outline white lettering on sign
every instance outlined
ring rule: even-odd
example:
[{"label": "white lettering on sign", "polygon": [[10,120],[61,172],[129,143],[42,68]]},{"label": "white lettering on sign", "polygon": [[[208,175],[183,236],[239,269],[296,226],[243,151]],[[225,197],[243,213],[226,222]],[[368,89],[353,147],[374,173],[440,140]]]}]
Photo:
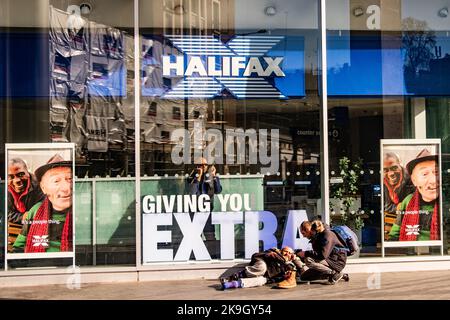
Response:
[{"label": "white lettering on sign", "polygon": [[220,225],[221,237],[220,253],[221,259],[235,259],[235,240],[234,225],[243,223],[243,212],[221,212],[219,213],[212,213],[212,224],[216,224]]},{"label": "white lettering on sign", "polygon": [[171,75],[171,70],[175,70],[175,74],[183,74],[184,70],[184,57],[182,56],[172,56],[173,57],[175,58],[175,62],[171,62],[171,56],[165,56],[163,56],[163,75]]},{"label": "white lettering on sign", "polygon": [[[245,212],[245,258],[251,258],[252,254],[259,251],[259,242],[262,241],[264,250],[277,246],[277,240],[274,234],[275,234],[277,227],[277,221],[276,217],[272,212],[266,211],[259,211],[255,212]],[[262,225],[262,228],[259,227]]]},{"label": "white lettering on sign", "polygon": [[236,36],[225,43],[215,36],[202,36],[168,35],[166,37],[181,54],[163,56],[163,77],[184,77],[179,81],[175,81],[163,95],[164,99],[185,98],[213,98],[219,95],[226,89],[234,96],[239,99],[248,98],[278,98],[283,99],[288,98],[276,88],[274,83],[265,77],[286,77],[282,69],[283,57],[270,57],[269,51],[284,40],[285,36]]},{"label": "white lettering on sign", "polygon": [[142,202],[142,209],[144,213],[171,213],[175,211],[179,213],[186,212],[205,212],[209,213],[211,208],[210,199],[209,195],[203,194],[199,196],[195,195],[156,195],[158,196],[148,195],[144,196]]},{"label": "white lettering on sign", "polygon": [[169,244],[172,240],[172,232],[169,230],[158,230],[158,226],[172,226],[172,214],[143,214],[143,227],[142,231],[143,247],[143,261],[150,262],[156,262],[173,261],[173,249],[158,249],[158,243],[164,243]]},{"label": "white lettering on sign", "polygon": [[185,213],[174,213],[175,217],[183,235],[183,238],[178,250],[174,259],[176,261],[185,261],[189,260],[191,252],[193,252],[196,260],[208,260],[211,258],[205,245],[201,237],[201,234],[207,221],[208,217],[210,213],[196,213],[191,223],[190,215]]},{"label": "white lettering on sign", "polygon": [[[299,231],[299,227],[303,221],[307,221],[308,219],[307,214],[305,210],[289,210],[288,213],[287,222],[285,226],[282,247],[288,246],[292,248],[305,248],[312,249],[308,239],[302,236]],[[296,237],[298,233],[299,237]]]},{"label": "white lettering on sign", "polygon": [[[173,213],[183,237],[180,245],[174,258],[172,249],[158,249],[158,244],[171,244],[172,230],[158,230],[159,225],[167,228],[172,226],[172,214],[168,213],[161,214],[143,214],[143,263],[162,261],[187,261],[193,251],[196,260],[209,260],[210,256],[201,235],[207,221],[209,213],[195,213],[191,222],[189,213]],[[263,251],[276,246],[278,242],[275,235],[278,225],[276,215],[269,211],[254,211],[242,212],[212,212],[212,225],[219,225],[220,231],[220,259],[235,259],[235,226],[244,224],[245,246],[245,258],[251,258],[252,254],[259,251],[259,243],[263,242]],[[297,231],[302,221],[306,220],[306,211],[302,210],[289,211],[282,241],[283,245],[289,245],[294,249],[310,249],[310,243],[299,234],[297,238]]]},{"label": "white lettering on sign", "polygon": [[216,58],[214,57],[207,57],[206,61],[200,56],[189,56],[188,64],[184,72],[184,56],[163,56],[163,76],[190,76],[197,74],[202,77],[213,76],[229,76],[238,77],[240,74],[240,70],[244,70],[243,76],[247,77],[253,75],[265,77],[271,76],[273,74],[278,77],[284,77],[285,75],[280,66],[281,62],[283,61],[283,57],[263,57],[263,59],[267,64],[266,69],[262,66],[260,58],[256,57],[250,57],[250,58],[238,56],[234,57],[222,57],[221,62],[221,69],[217,69]]},{"label": "white lettering on sign", "polygon": [[[179,213],[190,212],[198,212],[209,213],[211,208],[210,197],[206,193],[201,195],[156,195],[158,196],[148,195],[144,196],[142,202],[142,209],[145,214],[154,213],[171,213],[175,212]],[[236,212],[241,211],[250,211],[250,195],[248,194],[217,194],[217,198],[221,206],[221,212],[232,211]]]}]

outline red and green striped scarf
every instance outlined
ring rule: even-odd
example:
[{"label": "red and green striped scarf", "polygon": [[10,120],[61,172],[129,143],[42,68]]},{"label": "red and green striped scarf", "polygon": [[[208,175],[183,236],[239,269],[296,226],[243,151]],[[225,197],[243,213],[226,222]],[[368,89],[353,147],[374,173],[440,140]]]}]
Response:
[{"label": "red and green striped scarf", "polygon": [[[46,251],[46,247],[41,245],[35,246],[33,244],[33,240],[36,236],[40,237],[48,235],[48,221],[50,218],[51,207],[50,206],[50,202],[47,197],[46,197],[37,211],[35,216],[32,222],[43,221],[47,221],[47,223],[32,223],[30,226],[26,242],[25,253],[37,253]],[[60,251],[63,252],[72,251],[72,213],[70,209],[66,214],[66,218],[64,224],[62,233]]]},{"label": "red and green striped scarf", "polygon": [[[407,235],[406,226],[409,225],[419,225],[420,217],[419,213],[420,207],[420,194],[416,188],[416,190],[413,196],[410,200],[405,210],[410,213],[404,215],[400,232],[400,241],[417,241],[417,235],[411,234]],[[439,227],[438,200],[436,200],[434,208],[433,213],[430,230],[430,240],[439,240]]]}]

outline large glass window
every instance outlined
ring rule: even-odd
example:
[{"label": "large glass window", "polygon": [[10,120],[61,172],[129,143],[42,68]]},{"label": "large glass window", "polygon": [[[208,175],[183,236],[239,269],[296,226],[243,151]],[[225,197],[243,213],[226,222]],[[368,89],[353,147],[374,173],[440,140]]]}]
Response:
[{"label": "large glass window", "polygon": [[132,0],[108,1],[98,1],[90,5],[81,5],[83,1],[20,1],[2,1],[2,13],[5,17],[0,23],[1,72],[0,101],[1,140],[0,159],[0,176],[5,182],[4,143],[47,143],[74,142],[76,151],[75,168],[76,215],[75,222],[77,232],[76,243],[76,261],[77,265],[135,264],[135,210],[134,181],[135,169],[134,136],[134,9]]},{"label": "large glass window", "polygon": [[[318,26],[318,2],[285,0],[269,5],[260,1],[216,0],[212,1],[196,0],[184,1],[176,0],[144,1],[140,2],[141,72],[141,176],[143,251],[143,262],[243,258],[265,247],[282,245],[284,237],[289,244],[299,237],[295,228],[291,230],[287,227],[304,214],[310,218],[320,215],[320,105],[318,85],[320,41]],[[198,195],[213,195],[211,208],[205,211],[208,217],[205,221],[198,210],[176,207],[167,211],[169,196]],[[207,252],[198,246],[193,252],[188,244],[183,242],[191,221],[200,225],[200,234],[205,241]],[[265,232],[273,235],[260,243],[250,232]],[[157,209],[152,207],[158,196],[167,202]],[[255,231],[249,226],[255,214],[260,223]],[[245,207],[232,203],[248,196],[249,200]],[[220,197],[234,199],[222,207]],[[151,230],[160,232],[159,236],[148,235]],[[229,233],[230,224],[235,233]],[[250,243],[255,239],[256,245]]]},{"label": "large glass window", "polygon": [[[317,218],[353,227],[361,242],[360,257],[393,257],[448,254],[450,207],[448,199],[450,171],[449,158],[449,60],[450,54],[448,6],[443,1],[400,0],[394,1],[326,0],[326,44],[328,132],[323,132],[322,114],[320,9],[318,0],[281,0],[271,4],[255,0],[98,0],[89,5],[82,1],[51,0],[47,1],[3,0],[0,5],[0,195],[8,188],[8,166],[5,162],[5,143],[75,143],[76,265],[135,265],[137,244],[141,246],[143,263],[220,259],[250,258],[251,253],[274,246],[306,246],[297,228],[301,220]],[[423,246],[385,245],[405,221],[398,212],[411,210],[414,194],[422,194],[409,164],[420,155],[406,149],[383,149],[381,144],[406,139],[433,139],[441,139],[438,187],[443,189],[437,200],[428,201],[422,197],[415,206],[431,208],[428,216],[407,227],[423,239],[436,240],[437,230],[442,228],[442,249],[429,243]],[[4,239],[4,229],[10,222],[0,219],[0,265],[6,244],[11,246],[22,226],[15,225]],[[139,18],[138,64],[140,70],[135,70],[134,18]],[[329,189],[324,191],[323,149],[329,156]],[[138,202],[141,233],[136,235],[136,197]],[[330,193],[329,216],[325,217],[324,196]],[[139,80],[139,96],[135,96],[135,75]],[[4,197],[0,197],[0,211],[4,217]],[[436,224],[434,209],[443,215]],[[135,17],[134,4],[138,4],[140,17]],[[321,146],[325,134],[329,145]],[[416,231],[424,225],[425,234]]]},{"label": "large glass window", "polygon": [[[357,230],[362,240],[361,256],[379,256],[382,252],[382,239],[388,242],[392,229],[400,221],[398,215],[402,201],[406,199],[408,184],[413,192],[416,186],[409,179],[407,164],[412,160],[404,156],[382,153],[380,139],[415,139],[442,138],[442,185],[444,193],[442,213],[444,251],[447,255],[447,234],[448,206],[445,195],[447,190],[446,131],[442,116],[446,114],[448,90],[446,76],[446,52],[449,23],[446,17],[447,8],[439,1],[428,2],[405,0],[400,1],[327,1],[327,27],[328,105],[330,130],[335,133],[329,146],[331,179],[330,183],[331,217],[335,224],[345,222]],[[440,247],[406,247],[385,248],[385,256],[441,254]],[[389,177],[393,175],[391,161],[399,165],[398,175],[402,181]],[[351,197],[353,204],[347,205],[342,201]],[[384,208],[381,208],[381,190],[384,194]]]}]

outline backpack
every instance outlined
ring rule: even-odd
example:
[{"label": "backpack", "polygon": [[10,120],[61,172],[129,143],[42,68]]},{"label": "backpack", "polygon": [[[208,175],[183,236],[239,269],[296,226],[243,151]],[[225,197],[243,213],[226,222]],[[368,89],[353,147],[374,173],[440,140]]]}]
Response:
[{"label": "backpack", "polygon": [[359,249],[358,238],[354,232],[348,227],[344,225],[339,225],[341,226],[335,226],[331,228],[331,231],[333,231],[341,242],[345,244],[345,249],[344,249],[347,253],[347,257],[355,254]]}]

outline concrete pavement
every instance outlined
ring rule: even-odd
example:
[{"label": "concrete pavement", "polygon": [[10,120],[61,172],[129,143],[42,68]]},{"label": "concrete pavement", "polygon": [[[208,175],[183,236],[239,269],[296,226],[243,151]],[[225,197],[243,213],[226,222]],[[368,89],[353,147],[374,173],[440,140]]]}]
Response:
[{"label": "concrete pavement", "polygon": [[97,299],[116,300],[301,300],[358,299],[371,300],[375,299],[390,300],[398,299],[403,300],[410,300],[421,299],[430,300],[441,299],[450,300],[450,270],[444,271],[427,271],[369,274],[352,274],[349,282],[340,282],[334,286],[322,283],[300,284],[295,288],[282,290],[274,289],[269,285],[262,287],[221,291],[219,282],[214,280],[157,281],[97,284],[82,284],[79,289],[69,288],[65,285],[56,285],[28,287],[4,288],[0,291],[0,299],[13,299],[68,300],[72,299],[83,300]]}]

